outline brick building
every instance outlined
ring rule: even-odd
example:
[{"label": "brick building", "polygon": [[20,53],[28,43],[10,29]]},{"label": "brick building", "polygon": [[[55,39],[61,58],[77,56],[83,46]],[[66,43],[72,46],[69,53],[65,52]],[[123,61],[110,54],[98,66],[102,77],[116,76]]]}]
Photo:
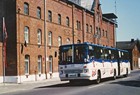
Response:
[{"label": "brick building", "polygon": [[[78,4],[72,1],[66,0],[2,0],[0,3],[2,8],[2,14],[0,17],[4,16],[6,21],[6,26],[8,34],[7,45],[7,66],[5,74],[6,74],[5,81],[8,82],[18,82],[18,83],[26,81],[33,81],[40,80],[53,77],[58,77],[58,50],[59,46],[63,44],[88,42],[96,44],[102,44],[100,45],[115,47],[115,32],[117,24],[116,25],[115,19],[117,18],[115,14],[111,13],[107,14],[102,14],[101,5],[98,0],[93,0],[92,4],[88,8],[84,6],[79,2]],[[0,52],[2,52],[1,48],[2,44],[0,44]],[[0,71],[0,77],[2,77],[2,71]],[[2,59],[2,55],[0,55],[0,59]],[[2,34],[2,28],[1,30],[1,36]],[[2,65],[0,65],[0,68],[2,68]],[[1,60],[0,64],[2,64]],[[78,0],[73,0],[76,1]]]}]

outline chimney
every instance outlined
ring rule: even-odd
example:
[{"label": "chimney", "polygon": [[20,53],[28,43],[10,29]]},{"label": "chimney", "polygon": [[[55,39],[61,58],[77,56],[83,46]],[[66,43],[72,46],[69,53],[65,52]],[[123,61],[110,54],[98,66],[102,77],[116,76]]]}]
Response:
[{"label": "chimney", "polygon": [[134,42],[134,39],[131,39],[131,42]]}]

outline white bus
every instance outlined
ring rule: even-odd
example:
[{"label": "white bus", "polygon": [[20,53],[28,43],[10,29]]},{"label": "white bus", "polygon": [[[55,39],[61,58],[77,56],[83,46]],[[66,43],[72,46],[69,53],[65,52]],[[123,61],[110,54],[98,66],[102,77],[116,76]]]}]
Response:
[{"label": "white bus", "polygon": [[113,77],[115,80],[117,76],[121,76],[122,75],[127,76],[130,72],[130,68],[129,55],[127,51],[109,47],[106,47],[98,45],[88,43],[84,43],[82,44],[76,44],[64,45],[60,46],[59,51],[59,76],[62,82],[63,81],[68,81],[72,82],[82,80],[96,80],[97,83],[100,83],[101,79],[111,77]]}]

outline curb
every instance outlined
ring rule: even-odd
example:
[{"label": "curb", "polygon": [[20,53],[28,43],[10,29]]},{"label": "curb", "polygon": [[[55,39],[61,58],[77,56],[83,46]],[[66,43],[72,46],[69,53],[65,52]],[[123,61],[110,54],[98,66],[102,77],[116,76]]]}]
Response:
[{"label": "curb", "polygon": [[18,84],[10,83],[6,83],[0,84],[0,95],[5,93],[16,92],[29,90],[34,89],[40,87],[54,85],[60,84],[67,83],[67,81],[60,81],[60,79],[48,79],[46,80],[38,81],[36,81],[32,82],[34,81],[29,82],[25,82]]}]

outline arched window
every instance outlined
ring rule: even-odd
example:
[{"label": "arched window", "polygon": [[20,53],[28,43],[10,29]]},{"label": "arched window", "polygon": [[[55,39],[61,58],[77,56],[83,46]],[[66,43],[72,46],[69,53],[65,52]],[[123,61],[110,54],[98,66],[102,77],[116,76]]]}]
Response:
[{"label": "arched window", "polygon": [[52,43],[52,32],[49,32],[48,35],[48,45],[50,45],[51,47]]},{"label": "arched window", "polygon": [[92,33],[92,25],[90,25],[90,33]]},{"label": "arched window", "polygon": [[86,24],[86,32],[88,32],[89,31],[88,26],[88,24]]},{"label": "arched window", "polygon": [[67,41],[67,44],[70,44],[70,39],[68,37],[66,41]]},{"label": "arched window", "polygon": [[80,44],[82,42],[79,40],[77,40],[77,43]]},{"label": "arched window", "polygon": [[58,46],[62,45],[62,39],[59,35],[58,40]]},{"label": "arched window", "polygon": [[66,17],[66,24],[69,28],[70,24],[69,17]]},{"label": "arched window", "polygon": [[58,14],[58,24],[61,24],[61,16],[62,15]]},{"label": "arched window", "polygon": [[30,56],[29,55],[25,55],[25,74],[29,74],[29,68],[30,60]]},{"label": "arched window", "polygon": [[37,34],[38,45],[39,44],[43,43],[42,42],[42,34],[41,29],[38,29]]},{"label": "arched window", "polygon": [[24,5],[24,13],[25,15],[29,15],[29,4],[25,2]]},{"label": "arched window", "polygon": [[38,58],[38,73],[41,74],[42,68],[42,56],[39,55]]},{"label": "arched window", "polygon": [[37,18],[41,19],[41,8],[39,7],[37,7]]},{"label": "arched window", "polygon": [[29,43],[29,27],[25,26],[24,29],[24,41],[27,43]]},{"label": "arched window", "polygon": [[49,9],[48,14],[48,21],[51,22],[52,22],[52,13]]}]

